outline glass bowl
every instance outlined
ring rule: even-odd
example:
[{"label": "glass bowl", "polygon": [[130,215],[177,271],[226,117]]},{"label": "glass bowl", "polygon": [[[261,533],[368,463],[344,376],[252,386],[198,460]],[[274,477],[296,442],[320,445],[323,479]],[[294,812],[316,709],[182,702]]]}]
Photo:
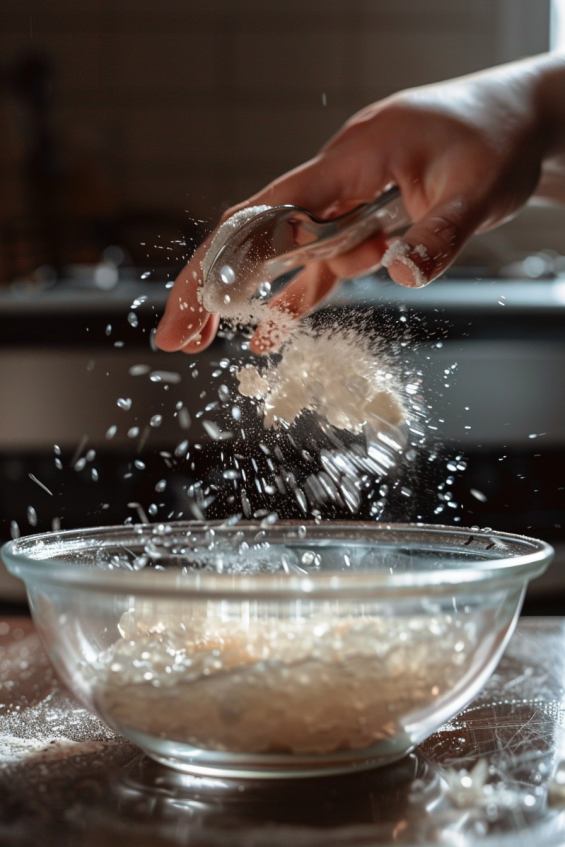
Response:
[{"label": "glass bowl", "polygon": [[153,758],[176,769],[203,776],[290,777],[330,774],[387,764],[399,758],[461,710],[479,691],[496,665],[515,626],[528,580],[544,571],[554,552],[545,542],[497,532],[439,526],[363,523],[267,523],[181,523],[101,528],[30,536],[7,543],[1,552],[10,572],[24,580],[36,626],[57,672],[82,703]]}]

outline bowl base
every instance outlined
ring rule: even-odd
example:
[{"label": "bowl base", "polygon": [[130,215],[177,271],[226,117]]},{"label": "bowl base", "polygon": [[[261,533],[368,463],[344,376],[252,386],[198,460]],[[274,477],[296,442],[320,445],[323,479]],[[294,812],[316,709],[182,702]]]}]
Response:
[{"label": "bowl base", "polygon": [[413,749],[413,745],[405,738],[386,741],[364,750],[353,750],[324,755],[276,754],[245,754],[213,751],[197,748],[185,743],[156,738],[128,727],[121,727],[120,731],[143,750],[145,754],[160,764],[177,771],[199,777],[246,779],[283,779],[308,778],[338,775],[387,766],[401,759]]}]

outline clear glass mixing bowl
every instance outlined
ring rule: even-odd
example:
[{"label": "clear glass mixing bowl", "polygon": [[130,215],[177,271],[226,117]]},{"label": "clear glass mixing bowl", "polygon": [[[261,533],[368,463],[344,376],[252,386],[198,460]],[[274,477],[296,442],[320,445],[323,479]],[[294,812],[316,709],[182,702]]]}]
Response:
[{"label": "clear glass mixing bowl", "polygon": [[25,580],[34,621],[58,673],[82,703],[156,760],[183,771],[206,776],[277,777],[328,774],[386,764],[396,760],[463,708],[477,693],[492,672],[514,628],[528,580],[544,571],[554,551],[542,541],[502,533],[437,526],[363,523],[206,524],[182,522],[62,532],[26,537],[6,544],[1,552],[11,573]]}]

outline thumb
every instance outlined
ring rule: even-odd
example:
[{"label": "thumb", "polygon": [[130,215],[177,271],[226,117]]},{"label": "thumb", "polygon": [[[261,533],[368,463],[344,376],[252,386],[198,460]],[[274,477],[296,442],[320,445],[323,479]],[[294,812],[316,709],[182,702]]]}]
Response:
[{"label": "thumb", "polygon": [[382,258],[382,263],[387,269],[392,279],[399,284],[410,287],[420,287],[426,285],[442,273],[454,260],[467,241],[475,232],[482,222],[482,216],[479,210],[458,199],[435,207],[424,217],[412,225],[402,237],[391,244]]},{"label": "thumb", "polygon": [[245,205],[267,204],[272,206],[290,204],[298,205],[311,213],[323,217],[334,217],[361,203],[372,199],[387,184],[380,171],[365,188],[363,196],[358,197],[350,188],[359,181],[354,178],[359,165],[355,160],[344,162],[337,157],[322,151],[317,156],[273,181],[259,192],[248,200]]}]

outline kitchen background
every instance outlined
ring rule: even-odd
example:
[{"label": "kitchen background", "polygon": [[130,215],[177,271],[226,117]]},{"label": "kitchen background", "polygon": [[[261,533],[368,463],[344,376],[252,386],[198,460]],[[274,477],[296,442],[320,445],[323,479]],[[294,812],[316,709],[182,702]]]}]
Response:
[{"label": "kitchen background", "polygon": [[[59,518],[65,528],[123,520],[137,511],[130,503],[150,504],[156,479],[171,476],[162,510],[191,506],[186,490],[214,452],[194,417],[213,370],[230,344],[220,338],[195,371],[193,359],[150,352],[148,337],[166,300],[165,282],[174,277],[185,257],[224,209],[314,153],[354,110],[402,88],[437,81],[565,44],[565,19],[561,0],[262,0],[81,0],[28,1],[0,6],[0,534],[8,539],[12,520],[25,532],[47,529]],[[529,209],[503,228],[474,240],[448,277],[416,296],[374,278],[345,286],[334,306],[347,309],[362,303],[379,317],[405,312],[420,347],[415,356],[424,363],[446,458],[464,453],[467,470],[457,472],[452,489],[461,522],[539,535],[557,544],[558,559],[546,578],[532,587],[526,610],[563,612],[565,608],[565,258],[565,210]],[[161,453],[172,453],[181,438],[203,442],[201,465],[171,474]],[[1,573],[0,588],[7,606],[22,602],[21,586]],[[413,516],[429,503],[437,506],[435,479],[414,495]],[[138,363],[177,375],[160,381],[128,373]],[[139,440],[127,434],[138,426],[147,472],[138,474]],[[116,406],[116,397],[132,397],[131,421]],[[435,516],[430,504],[426,517],[448,522],[449,508]],[[132,300],[147,297],[128,322]],[[150,428],[146,421],[162,412],[163,424]],[[55,497],[38,487],[31,474],[53,490]],[[178,402],[188,415],[172,417]],[[105,434],[114,424],[119,428],[111,440]]]}]

